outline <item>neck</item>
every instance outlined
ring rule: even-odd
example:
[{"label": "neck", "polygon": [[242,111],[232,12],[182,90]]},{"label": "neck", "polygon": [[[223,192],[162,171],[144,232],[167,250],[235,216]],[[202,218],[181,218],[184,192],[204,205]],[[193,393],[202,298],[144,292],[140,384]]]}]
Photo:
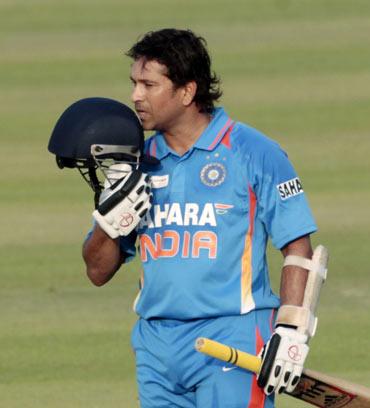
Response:
[{"label": "neck", "polygon": [[181,156],[187,152],[192,147],[211,121],[211,115],[204,113],[200,113],[197,109],[186,112],[177,119],[175,124],[163,132],[166,141],[169,147]]}]

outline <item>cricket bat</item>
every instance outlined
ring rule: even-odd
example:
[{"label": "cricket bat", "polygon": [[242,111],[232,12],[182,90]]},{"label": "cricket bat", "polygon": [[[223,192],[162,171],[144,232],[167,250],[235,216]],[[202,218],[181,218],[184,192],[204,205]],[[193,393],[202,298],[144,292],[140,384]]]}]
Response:
[{"label": "cricket bat", "polygon": [[[345,380],[329,376],[313,370],[304,369],[300,380],[293,393],[286,393],[292,396],[315,406],[323,408],[370,408],[370,389],[359,385],[353,384]],[[261,359],[258,357],[209,339],[205,338],[197,338],[195,345],[196,350],[210,356],[235,365],[253,372],[258,373],[261,366]]]}]

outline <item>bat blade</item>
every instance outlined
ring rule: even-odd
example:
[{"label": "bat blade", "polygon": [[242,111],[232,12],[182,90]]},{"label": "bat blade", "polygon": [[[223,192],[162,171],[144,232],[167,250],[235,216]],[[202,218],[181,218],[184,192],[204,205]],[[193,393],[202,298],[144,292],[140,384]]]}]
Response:
[{"label": "bat blade", "polygon": [[[318,407],[323,408],[370,408],[370,389],[359,385],[353,384],[347,381],[333,377],[308,369],[304,369],[301,379],[293,392],[287,394]],[[196,350],[210,356],[230,363],[253,372],[258,373],[261,365],[261,359],[258,357],[206,338],[197,338],[195,345]]]},{"label": "bat blade", "polygon": [[347,381],[326,375],[316,371],[305,369],[297,386],[293,392],[288,395],[290,395],[311,404],[321,408],[363,408],[370,407],[370,390],[365,387],[351,383]]}]

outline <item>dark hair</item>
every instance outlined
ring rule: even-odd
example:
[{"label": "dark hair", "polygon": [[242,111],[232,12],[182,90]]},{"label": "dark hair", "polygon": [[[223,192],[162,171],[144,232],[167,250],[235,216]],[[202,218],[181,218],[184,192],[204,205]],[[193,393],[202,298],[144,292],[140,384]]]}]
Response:
[{"label": "dark hair", "polygon": [[191,81],[195,81],[197,85],[196,93],[194,97],[194,101],[199,108],[200,112],[212,113],[214,106],[214,102],[218,100],[222,94],[220,87],[220,81],[214,72],[211,72],[211,60],[206,47],[206,41],[201,37],[196,35],[190,30],[183,30],[169,28],[160,30],[148,32],[143,38],[133,45],[126,55],[136,60],[142,57],[148,60],[155,60],[167,67],[167,77],[174,83],[175,87],[181,87]]}]

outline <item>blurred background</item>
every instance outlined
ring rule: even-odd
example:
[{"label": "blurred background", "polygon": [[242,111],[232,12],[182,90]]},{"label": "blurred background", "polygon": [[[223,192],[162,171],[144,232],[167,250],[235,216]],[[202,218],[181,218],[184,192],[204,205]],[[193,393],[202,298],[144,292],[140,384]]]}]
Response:
[{"label": "blurred background", "polygon": [[[279,142],[287,152],[302,180],[320,229],[313,239],[314,246],[321,243],[329,248],[331,257],[328,280],[322,292],[317,336],[312,340],[308,367],[370,386],[370,280],[369,255],[370,235],[370,2],[366,0],[206,0],[159,0],[155,2],[147,0],[0,0],[0,164],[0,408],[137,407],[137,398],[133,356],[130,346],[130,329],[137,318],[130,308],[136,294],[140,266],[137,261],[121,272],[105,287],[95,288],[86,280],[80,245],[91,225],[92,193],[75,170],[58,170],[52,155],[47,152],[48,139],[56,121],[65,108],[79,98],[104,95],[130,104],[129,60],[123,53],[146,31],[167,27],[190,28],[207,39],[215,71],[222,77],[224,94],[222,103],[233,118],[249,123]],[[282,255],[270,248],[270,265],[274,287],[277,291]],[[276,405],[281,408],[305,407],[301,402],[280,396]]]}]

